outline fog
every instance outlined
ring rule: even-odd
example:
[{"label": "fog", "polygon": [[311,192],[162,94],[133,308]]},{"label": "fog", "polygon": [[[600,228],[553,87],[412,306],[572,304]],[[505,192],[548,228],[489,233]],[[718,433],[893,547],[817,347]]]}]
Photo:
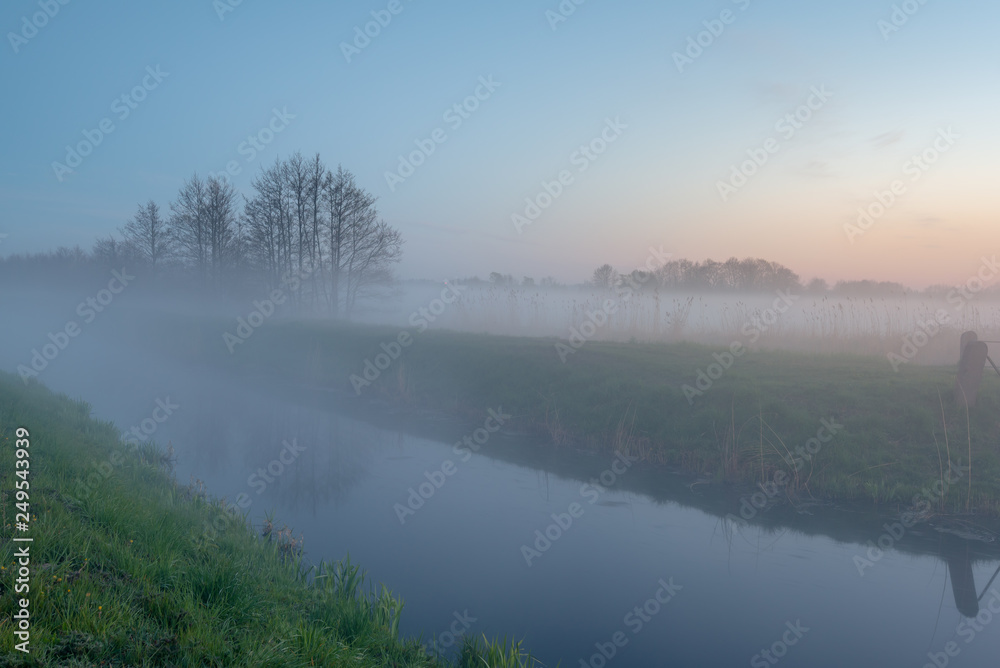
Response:
[{"label": "fog", "polygon": [[[275,518],[303,541],[306,564],[351,555],[408,602],[400,629],[445,654],[454,650],[449,632],[456,614],[468,621],[468,633],[520,636],[543,661],[589,660],[596,644],[620,631],[627,634],[632,665],[651,665],[666,653],[685,661],[734,666],[781,634],[787,623],[807,629],[798,653],[811,666],[840,666],[845,660],[891,664],[902,646],[922,646],[934,626],[958,628],[980,610],[975,600],[1000,559],[988,532],[944,539],[917,529],[874,561],[867,541],[878,541],[893,517],[804,499],[760,510],[748,501],[755,488],[714,486],[681,470],[636,463],[622,469],[612,453],[558,448],[512,421],[465,460],[453,446],[482,425],[480,419],[316,388],[314,381],[281,374],[245,376],[226,371],[222,363],[260,349],[229,352],[218,334],[263,305],[261,300],[223,299],[152,290],[136,282],[96,312],[78,308],[107,285],[101,280],[61,288],[8,284],[3,294],[0,365],[10,372],[32,368],[33,353],[53,343],[33,380],[91,403],[94,417],[114,421],[126,442],[134,432],[171,450],[176,480],[231,502],[249,499],[242,511],[257,528]],[[891,376],[887,352],[899,351],[908,334],[923,328],[929,339],[907,363],[954,365],[959,331],[972,326],[987,334],[997,311],[989,300],[965,303],[921,297],[839,297],[792,291],[750,294],[632,292],[586,287],[532,288],[450,283],[400,284],[387,297],[361,303],[353,327],[379,326],[371,347],[398,327],[416,340],[455,331],[567,342],[573,335],[630,346],[691,342],[724,352],[737,340],[751,350],[792,350],[821,357],[834,353],[867,354]],[[196,359],[176,358],[141,325],[173,321],[216,341]],[[330,315],[278,308],[254,332],[331,324]],[[998,649],[994,634],[968,648],[969,660],[984,661]],[[726,643],[714,643],[703,615],[732,630]],[[768,604],[749,625],[743,608],[766,594]],[[867,627],[885,618],[897,619],[870,643]],[[649,613],[627,615],[637,601],[659,601]],[[933,334],[926,325],[942,311],[949,316]],[[78,323],[80,334],[61,340],[69,322]],[[848,650],[840,641],[846,633],[856,639]]]},{"label": "fog", "polygon": [[[918,340],[919,353],[906,358],[912,364],[941,365],[957,363],[960,334],[975,329],[982,339],[993,339],[1000,335],[1000,302],[994,294],[976,294],[957,286],[936,297],[921,294],[857,296],[811,293],[801,287],[765,293],[686,292],[596,288],[584,286],[554,288],[480,285],[451,281],[456,291],[446,285],[404,284],[393,299],[367,305],[357,321],[419,330],[440,329],[511,336],[554,337],[568,341],[576,332],[588,340],[649,343],[687,341],[725,347],[737,341],[752,349],[789,350],[812,354],[852,353],[887,356]],[[455,302],[445,304],[441,294]]]},{"label": "fog", "polygon": [[1000,656],[1000,329],[1000,271],[994,164],[1000,149],[994,95],[1000,4],[983,2],[701,3],[547,1],[540,3],[256,3],[239,0],[128,4],[33,0],[2,5],[6,129],[0,177],[0,666],[329,666],[457,668],[768,666],[982,668]]}]

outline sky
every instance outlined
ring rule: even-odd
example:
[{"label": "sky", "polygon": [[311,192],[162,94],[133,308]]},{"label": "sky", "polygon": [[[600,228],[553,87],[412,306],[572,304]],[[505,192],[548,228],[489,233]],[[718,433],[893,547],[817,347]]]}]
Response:
[{"label": "sky", "polygon": [[118,230],[148,198],[167,208],[185,179],[233,168],[232,182],[245,194],[256,171],[297,151],[352,171],[406,241],[398,276],[437,280],[498,272],[579,282],[603,262],[625,271],[646,265],[652,248],[691,260],[754,256],[782,263],[807,280],[888,279],[916,287],[964,282],[1000,248],[995,161],[999,152],[1000,5],[983,0],[863,1],[718,0],[691,2],[576,0],[530,2],[398,0],[266,3],[261,0],[184,0],[162,3],[8,0],[0,9],[0,73],[6,92],[0,162],[0,255],[83,246]]}]

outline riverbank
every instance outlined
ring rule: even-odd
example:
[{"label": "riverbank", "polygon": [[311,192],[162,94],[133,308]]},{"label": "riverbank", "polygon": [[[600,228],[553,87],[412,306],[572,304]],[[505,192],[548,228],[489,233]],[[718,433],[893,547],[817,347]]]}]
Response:
[{"label": "riverbank", "polygon": [[555,447],[574,447],[592,451],[626,450],[647,463],[679,467],[696,474],[736,483],[768,486],[793,502],[810,498],[867,503],[880,508],[905,508],[937,485],[930,513],[1000,515],[1000,461],[995,444],[1000,442],[1000,382],[985,375],[977,406],[967,413],[952,398],[955,368],[900,364],[897,371],[885,357],[837,354],[821,356],[781,351],[733,351],[688,343],[652,344],[591,341],[561,356],[558,340],[407,330],[310,322],[267,322],[229,352],[222,334],[233,329],[233,322],[177,321],[145,332],[167,355],[261,379],[280,378],[322,388],[362,402],[379,401],[416,409],[439,410],[478,421],[499,409],[512,416],[505,428],[540,435]]},{"label": "riverbank", "polygon": [[304,570],[298,540],[275,524],[262,532],[229,515],[201,487],[178,485],[170,473],[170,455],[151,444],[125,445],[115,425],[91,419],[89,406],[52,393],[37,383],[24,384],[14,375],[0,374],[0,666],[162,665],[167,666],[399,666],[432,667],[481,665],[485,657],[492,665],[531,666],[531,660],[513,643],[466,642],[454,663],[429,656],[417,639],[401,638],[397,631],[403,604],[384,588],[372,588],[359,568],[348,560]]}]

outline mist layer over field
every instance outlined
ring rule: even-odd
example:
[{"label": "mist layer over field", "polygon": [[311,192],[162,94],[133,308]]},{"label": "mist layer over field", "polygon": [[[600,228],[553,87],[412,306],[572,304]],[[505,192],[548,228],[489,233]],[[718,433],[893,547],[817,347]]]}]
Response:
[{"label": "mist layer over field", "polygon": [[981,339],[1000,339],[1000,300],[993,294],[977,294],[961,286],[934,296],[916,293],[900,295],[850,296],[819,294],[797,287],[764,293],[691,292],[596,288],[499,286],[454,281],[440,285],[406,282],[392,299],[369,304],[359,312],[358,321],[415,329],[448,329],[463,332],[583,340],[655,342],[687,341],[728,347],[736,341],[751,349],[763,348],[821,353],[896,354],[915,364],[957,364],[960,334],[975,329]]}]

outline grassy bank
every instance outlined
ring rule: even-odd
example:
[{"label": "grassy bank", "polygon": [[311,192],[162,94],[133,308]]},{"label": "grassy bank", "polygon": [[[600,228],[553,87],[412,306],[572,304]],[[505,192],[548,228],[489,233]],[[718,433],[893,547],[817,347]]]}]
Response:
[{"label": "grassy bank", "polygon": [[[721,349],[688,343],[660,344],[589,342],[562,361],[552,339],[516,338],[434,331],[413,334],[412,343],[370,384],[356,388],[349,377],[362,377],[367,363],[398,339],[399,329],[304,323],[267,322],[229,354],[221,337],[234,323],[200,321],[159,326],[145,333],[174,356],[252,374],[337,390],[349,398],[386,400],[415,407],[438,409],[481,420],[488,409],[500,407],[515,416],[511,427],[541,435],[555,445],[598,450],[621,448],[623,443],[647,462],[681,467],[720,479],[753,484],[786,474],[790,481],[783,489],[794,499],[812,496],[890,506],[907,506],[914,496],[947,477],[950,465],[972,466],[935,501],[935,512],[1000,514],[1000,458],[1000,378],[985,374],[977,407],[967,413],[952,398],[956,367],[931,367],[903,364],[896,373],[885,357],[845,355],[819,356],[777,351],[749,351],[739,357],[700,395],[685,394],[685,384],[696,388],[699,371],[708,372]],[[815,446],[822,419],[843,426],[807,460],[795,449]]]},{"label": "grassy bank", "polygon": [[[14,375],[0,375],[0,666],[455,666],[427,655],[416,640],[400,639],[397,630],[402,603],[385,590],[371,587],[360,570],[347,561],[304,572],[289,536],[272,530],[266,538],[242,521],[221,523],[224,530],[206,533],[205,527],[217,521],[223,510],[200,490],[177,485],[168,472],[169,458],[150,444],[132,448],[121,443],[115,426],[90,419],[88,405],[55,395],[34,382],[26,387]],[[530,662],[514,645],[467,642],[457,660],[460,666],[482,666],[485,656],[493,666],[528,666]],[[14,473],[19,427],[28,430],[29,531],[17,531],[15,483],[26,479]],[[23,596],[30,600],[30,655],[17,651],[14,618]],[[20,548],[30,544],[29,592],[15,591]],[[32,537],[32,543],[13,542],[14,537]]]}]

